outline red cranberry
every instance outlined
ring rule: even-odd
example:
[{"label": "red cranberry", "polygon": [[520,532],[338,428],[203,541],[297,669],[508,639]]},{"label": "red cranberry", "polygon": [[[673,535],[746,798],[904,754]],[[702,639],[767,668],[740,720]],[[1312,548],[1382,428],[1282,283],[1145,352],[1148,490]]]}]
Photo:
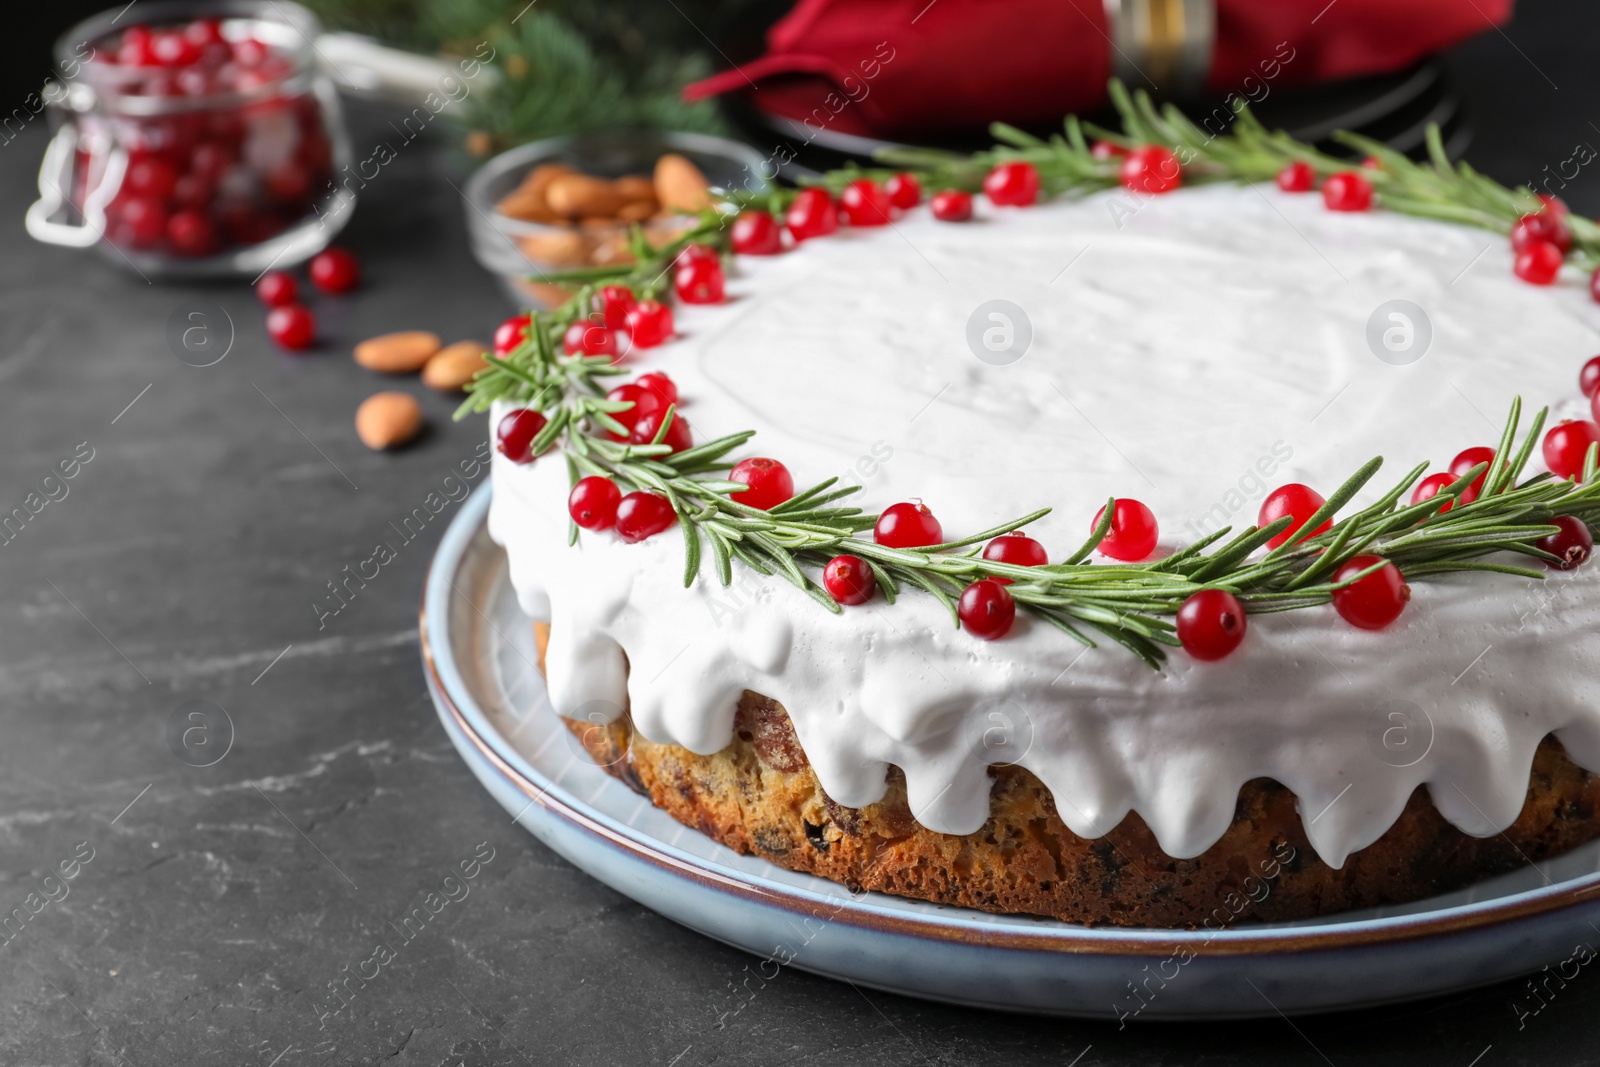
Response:
[{"label": "red cranberry", "polygon": [[1276,180],[1280,190],[1292,193],[1302,193],[1311,191],[1315,188],[1316,174],[1315,169],[1308,163],[1297,160],[1285,166],[1278,174]]},{"label": "red cranberry", "polygon": [[[1098,546],[1098,551],[1111,558],[1126,562],[1137,562],[1145,559],[1153,553],[1158,545],[1159,527],[1153,512],[1141,502],[1127,497],[1114,500],[1114,509],[1109,530]],[[1098,510],[1090,527],[1091,531],[1098,528],[1104,516],[1105,507]]]},{"label": "red cranberry", "polygon": [[1579,383],[1582,394],[1587,397],[1592,397],[1600,387],[1600,356],[1595,356],[1585,363],[1580,373]]},{"label": "red cranberry", "polygon": [[272,340],[285,349],[294,350],[304,350],[311,346],[315,337],[315,321],[311,311],[295,303],[271,308],[266,317],[266,329]]},{"label": "red cranberry", "polygon": [[1336,610],[1347,622],[1362,629],[1381,630],[1398,618],[1410,597],[1410,591],[1400,572],[1393,564],[1373,555],[1356,556],[1338,568],[1333,577],[1335,583],[1343,582],[1365,569],[1381,563],[1382,567],[1372,573],[1333,593],[1333,603]]},{"label": "red cranberry", "polygon": [[[1023,567],[1043,566],[1048,564],[1048,555],[1042,544],[1036,540],[1020,533],[1011,533],[994,538],[986,546],[982,554],[982,559]],[[1010,578],[996,577],[991,580],[1006,584],[1013,582]]]},{"label": "red cranberry", "polygon": [[497,450],[512,462],[521,465],[532,463],[536,457],[531,450],[534,440],[547,424],[549,420],[540,412],[529,407],[508,412],[499,422],[496,430]]},{"label": "red cranberry", "polygon": [[1322,189],[1325,205],[1330,210],[1344,212],[1362,212],[1370,210],[1373,204],[1374,192],[1372,184],[1364,175],[1351,171],[1335,173],[1325,181]]},{"label": "red cranberry", "polygon": [[729,480],[746,485],[749,489],[729,495],[738,503],[761,510],[768,510],[792,498],[795,490],[792,476],[786,467],[777,460],[759,457],[746,459],[738,463],[729,474]]},{"label": "red cranberry", "polygon": [[1297,483],[1291,483],[1272,491],[1264,500],[1258,516],[1258,528],[1263,528],[1288,515],[1293,519],[1289,527],[1267,541],[1267,548],[1276,548],[1292,540],[1297,541],[1320,535],[1332,527],[1331,517],[1315,530],[1308,533],[1301,532],[1306,523],[1327,501],[1310,487]]},{"label": "red cranberry", "polygon": [[298,285],[294,277],[285,271],[276,270],[265,273],[256,284],[256,292],[262,303],[269,307],[277,307],[295,303],[298,295]]},{"label": "red cranberry", "polygon": [[116,56],[117,62],[122,65],[139,67],[153,65],[155,61],[151,53],[151,31],[145,26],[133,26],[124,32]]},{"label": "red cranberry", "polygon": [[887,192],[876,182],[863,178],[851,182],[844,187],[840,199],[840,204],[849,224],[860,227],[873,227],[886,225],[891,221],[892,203]]},{"label": "red cranberry", "polygon": [[[1480,464],[1492,464],[1495,457],[1495,451],[1489,447],[1477,446],[1463,450],[1453,459],[1448,468],[1453,479],[1458,479]],[[1487,469],[1478,477],[1460,494],[1459,499],[1463,505],[1472,503],[1481,493],[1488,474]]]},{"label": "red cranberry", "polygon": [[675,267],[682,267],[691,263],[702,262],[721,267],[721,255],[714,247],[701,243],[688,243],[679,253],[675,260]]},{"label": "red cranberry", "polygon": [[619,505],[622,495],[617,485],[607,477],[589,476],[577,481],[569,496],[569,514],[575,524],[585,529],[594,530],[608,529],[615,524]]},{"label": "red cranberry", "polygon": [[[641,415],[633,427],[629,439],[631,444],[640,445],[655,443],[655,439],[666,419],[668,409],[660,408]],[[671,423],[665,435],[659,443],[667,445],[672,453],[683,451],[693,446],[691,426],[674,408]]]},{"label": "red cranberry", "polygon": [[806,188],[799,192],[785,214],[785,224],[796,241],[802,241],[831,234],[837,231],[839,223],[837,208],[826,190],[818,188]]},{"label": "red cranberry", "polygon": [[1591,275],[1589,285],[1591,296],[1596,302],[1600,302],[1600,268],[1597,268]]},{"label": "red cranberry", "polygon": [[1531,284],[1543,286],[1552,284],[1556,280],[1563,262],[1563,255],[1556,245],[1547,241],[1537,240],[1532,242],[1516,255],[1513,272],[1523,280]]},{"label": "red cranberry", "polygon": [[1151,145],[1134,149],[1124,159],[1120,168],[1120,180],[1122,185],[1131,191],[1158,194],[1169,192],[1180,187],[1182,183],[1182,170],[1178,160],[1172,151],[1161,145]]},{"label": "red cranberry", "polygon": [[1195,659],[1209,662],[1223,659],[1235,650],[1242,641],[1247,631],[1247,616],[1237,598],[1226,590],[1206,589],[1189,595],[1182,604],[1177,615],[1176,626],[1177,637],[1186,651]]},{"label": "red cranberry", "polygon": [[[631,403],[634,407],[611,413],[611,417],[628,429],[629,436],[644,416],[661,410],[670,405],[659,394],[636,382],[618,386],[608,392],[607,399],[616,402]],[[615,440],[628,439],[611,432],[610,437]]]},{"label": "red cranberry", "polygon": [[874,527],[874,539],[880,544],[894,548],[922,548],[942,543],[944,535],[940,523],[930,510],[920,501],[893,504],[882,512]]},{"label": "red cranberry", "polygon": [[1591,445],[1600,440],[1600,425],[1586,420],[1565,420],[1548,431],[1543,441],[1543,454],[1547,467],[1559,478],[1581,480],[1587,455]]},{"label": "red cranberry", "polygon": [[626,328],[628,312],[636,305],[636,298],[631,289],[625,286],[605,286],[599,292],[600,309],[605,326],[614,331],[621,331]]},{"label": "red cranberry", "polygon": [[680,300],[689,304],[712,304],[723,302],[725,281],[720,263],[700,260],[679,264],[674,275],[674,288]]},{"label": "red cranberry", "polygon": [[1534,546],[1556,557],[1554,561],[1545,561],[1550,568],[1560,570],[1572,570],[1585,563],[1592,553],[1594,544],[1592,532],[1584,521],[1572,515],[1560,515],[1549,520],[1548,525],[1557,526],[1558,531],[1536,541]]},{"label": "red cranberry", "polygon": [[1097,140],[1092,145],[1090,151],[1093,158],[1103,162],[1128,155],[1128,149],[1112,142],[1103,140]]},{"label": "red cranberry", "polygon": [[1023,161],[1000,163],[984,178],[983,190],[993,204],[1006,206],[1027,206],[1036,203],[1040,190],[1040,177],[1034,165]]},{"label": "red cranberry", "polygon": [[567,328],[563,338],[563,346],[568,354],[581,354],[585,356],[602,356],[614,359],[619,355],[618,334],[591,319],[580,319]]},{"label": "red cranberry", "polygon": [[359,282],[360,274],[359,262],[353,254],[344,248],[332,247],[321,252],[312,259],[309,266],[309,275],[312,282],[319,290],[331,294],[340,294],[353,290]]},{"label": "red cranberry", "polygon": [[520,346],[527,340],[532,319],[530,314],[520,314],[507,319],[498,326],[493,337],[493,353],[497,356],[504,356]]},{"label": "red cranberry", "polygon": [[158,32],[151,35],[149,46],[149,55],[156,64],[165,67],[183,67],[197,63],[201,55],[198,46],[181,33],[171,32]]},{"label": "red cranberry", "polygon": [[660,400],[663,406],[676,404],[679,399],[679,392],[675,384],[669,376],[662,372],[650,372],[642,375],[636,380],[635,384],[653,394]]},{"label": "red cranberry", "polygon": [[176,253],[183,256],[204,256],[214,251],[216,246],[216,231],[209,218],[201,212],[189,208],[175,213],[168,219],[167,232],[168,241]]},{"label": "red cranberry", "polygon": [[[1422,479],[1415,487],[1411,500],[1411,504],[1419,504],[1431,499],[1458,480],[1459,476],[1448,472],[1439,472]],[[1440,507],[1439,514],[1447,512],[1455,505],[1456,501],[1452,501]]]},{"label": "red cranberry", "polygon": [[971,220],[973,213],[973,196],[964,190],[949,189],[938,192],[930,200],[930,210],[937,220],[949,222],[961,222]]},{"label": "red cranberry", "polygon": [[1510,236],[1512,248],[1520,253],[1536,242],[1543,241],[1554,244],[1563,256],[1570,251],[1572,243],[1571,232],[1564,216],[1546,211],[1535,214],[1524,215],[1513,227]]},{"label": "red cranberry", "polygon": [[877,589],[876,580],[868,564],[859,557],[848,554],[842,554],[831,559],[824,568],[823,579],[824,588],[835,601],[843,605],[851,606],[865,603],[872,599]]},{"label": "red cranberry", "polygon": [[194,209],[205,209],[212,199],[213,190],[209,180],[196,174],[190,173],[179,178],[174,186],[171,199],[175,205]]},{"label": "red cranberry", "polygon": [[913,174],[903,172],[891,176],[884,184],[884,189],[888,196],[891,204],[902,211],[912,209],[920,204],[922,197],[922,189],[919,181]]},{"label": "red cranberry", "polygon": [[769,212],[755,210],[745,210],[735,219],[730,230],[730,244],[735,253],[747,255],[771,255],[781,253],[783,249],[780,224]]},{"label": "red cranberry", "polygon": [[218,143],[207,141],[196,146],[188,161],[191,173],[213,180],[219,178],[232,162],[232,155],[227,147]]},{"label": "red cranberry", "polygon": [[189,23],[182,31],[185,38],[197,47],[202,49],[209,45],[223,43],[223,38],[218,20],[213,18],[200,18]]},{"label": "red cranberry", "polygon": [[115,230],[118,240],[125,241],[136,248],[144,249],[153,248],[159,244],[165,234],[167,215],[160,201],[153,198],[135,196],[122,201],[118,209]]},{"label": "red cranberry", "polygon": [[265,44],[253,38],[245,38],[233,43],[233,61],[241,67],[246,69],[258,67],[266,61],[271,54],[269,47]]},{"label": "red cranberry", "polygon": [[670,339],[675,331],[674,319],[670,308],[656,300],[646,299],[640,301],[628,310],[626,317],[626,330],[634,345],[640,348],[656,347]]},{"label": "red cranberry", "polygon": [[1016,609],[1013,597],[1003,584],[991,579],[980,579],[969,584],[963,592],[958,602],[958,615],[964,629],[983,640],[996,640],[1006,635],[1014,624]]},{"label": "red cranberry", "polygon": [[163,199],[171,195],[178,178],[177,170],[167,160],[153,156],[143,156],[128,163],[124,179],[124,188],[133,195]]},{"label": "red cranberry", "polygon": [[627,543],[636,543],[644,540],[671,527],[676,521],[677,516],[669,500],[660,494],[649,492],[633,492],[621,498],[617,509],[615,528],[620,539]]}]

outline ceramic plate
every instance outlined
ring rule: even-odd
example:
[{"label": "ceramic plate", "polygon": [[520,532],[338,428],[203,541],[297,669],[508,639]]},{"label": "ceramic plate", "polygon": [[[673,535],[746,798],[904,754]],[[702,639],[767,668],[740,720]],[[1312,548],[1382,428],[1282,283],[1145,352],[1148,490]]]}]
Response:
[{"label": "ceramic plate", "polygon": [[736,854],[674,821],[590,761],[550,709],[528,620],[518,607],[503,552],[487,535],[489,488],[471,494],[449,529],[430,567],[421,614],[421,642],[427,682],[447,732],[476,777],[523,827],[591,876],[687,927],[761,957],[764,976],[790,966],[886,991],[980,1007],[1108,1019],[1231,1018],[1337,1010],[1434,995],[1493,982],[1566,960],[1600,921],[1600,843],[1466,890],[1410,905],[1287,924],[1246,923],[1195,932],[1079,926],[1050,920],[994,915],[865,893]]}]

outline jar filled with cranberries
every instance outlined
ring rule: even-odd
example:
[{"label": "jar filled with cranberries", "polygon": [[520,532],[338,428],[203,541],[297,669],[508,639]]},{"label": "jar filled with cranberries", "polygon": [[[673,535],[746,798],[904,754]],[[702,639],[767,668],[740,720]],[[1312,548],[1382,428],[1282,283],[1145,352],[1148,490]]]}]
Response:
[{"label": "jar filled with cranberries", "polygon": [[27,212],[29,234],[46,242],[97,249],[146,276],[256,275],[271,265],[289,266],[320,251],[347,221],[355,194],[334,178],[349,158],[334,87],[317,66],[313,43],[321,29],[312,13],[286,0],[230,0],[220,3],[178,1],[108,11],[73,28],[57,43],[57,79],[44,92],[55,130],[40,173],[40,200]]}]

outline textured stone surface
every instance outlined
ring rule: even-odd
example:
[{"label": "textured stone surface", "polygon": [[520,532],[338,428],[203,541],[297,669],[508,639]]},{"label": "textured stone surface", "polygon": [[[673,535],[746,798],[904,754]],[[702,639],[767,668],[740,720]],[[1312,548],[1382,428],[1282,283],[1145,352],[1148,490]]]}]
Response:
[{"label": "textured stone surface", "polygon": [[[371,454],[355,440],[351,413],[365,395],[391,385],[350,362],[352,342],[390,329],[432,329],[447,340],[480,335],[507,312],[501,294],[468,257],[452,155],[437,142],[408,145],[371,185],[348,236],[367,268],[360,294],[316,303],[324,344],[312,356],[281,356],[264,339],[261,310],[244,286],[150,286],[109,262],[28,242],[20,226],[44,136],[34,127],[0,150],[0,510],[10,510],[83,441],[94,457],[0,555],[0,911],[18,907],[84,841],[94,857],[0,952],[0,1062],[8,1064],[466,1064],[1137,1064],[1527,1064],[1595,1062],[1589,1032],[1600,989],[1587,969],[1519,1027],[1514,1005],[1537,1006],[1518,985],[1354,1016],[1222,1025],[1129,1027],[1016,1018],[917,1003],[788,970],[762,985],[751,958],[679,928],[592,881],[509,823],[456,757],[433,717],[417,659],[415,619],[423,572],[449,510],[320,631],[312,605],[343,566],[357,562],[483,438],[482,423],[450,424],[451,401],[410,382],[432,424],[418,445],[394,455]],[[1600,136],[1587,122],[1600,100],[1576,1],[1527,6],[1508,38],[1489,32],[1455,58],[1481,132],[1472,156],[1505,180],[1530,179]],[[164,340],[168,316],[198,300],[222,305],[238,329],[233,351],[210,369],[179,363]],[[230,752],[212,767],[186,766],[168,748],[168,719],[192,699],[225,707],[237,732]],[[494,851],[469,888],[406,938],[396,928],[483,841]],[[327,986],[369,960],[379,939],[396,953],[340,1011]],[[361,113],[357,146],[387,135],[386,114]],[[1576,209],[1600,209],[1587,172],[1571,191]]]}]

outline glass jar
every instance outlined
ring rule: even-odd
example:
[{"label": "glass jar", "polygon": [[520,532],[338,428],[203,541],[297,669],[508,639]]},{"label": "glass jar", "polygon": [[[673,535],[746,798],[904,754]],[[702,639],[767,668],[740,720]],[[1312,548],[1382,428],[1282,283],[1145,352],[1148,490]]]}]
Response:
[{"label": "glass jar", "polygon": [[349,147],[333,85],[316,65],[314,44],[320,28],[313,14],[288,0],[168,1],[108,11],[77,25],[56,43],[57,78],[44,91],[54,130],[39,176],[40,199],[27,211],[27,230],[38,240],[76,247],[94,247],[148,278],[258,274],[273,265],[290,266],[321,251],[348,220],[355,194],[334,176],[349,163]]}]

